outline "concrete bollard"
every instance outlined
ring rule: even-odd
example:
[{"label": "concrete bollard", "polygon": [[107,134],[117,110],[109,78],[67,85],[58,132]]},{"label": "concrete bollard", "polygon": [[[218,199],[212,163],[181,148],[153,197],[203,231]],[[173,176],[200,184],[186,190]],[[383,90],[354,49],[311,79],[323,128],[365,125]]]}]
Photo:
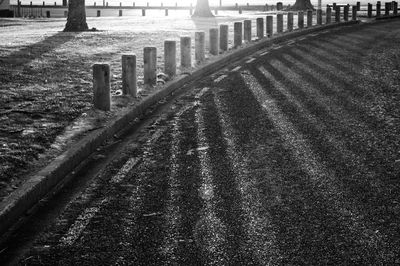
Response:
[{"label": "concrete bollard", "polygon": [[332,9],[329,7],[327,7],[326,12],[326,24],[330,24],[331,23]]},{"label": "concrete bollard", "polygon": [[172,77],[176,75],[176,41],[168,40],[167,39],[164,43],[164,73]]},{"label": "concrete bollard", "polygon": [[336,6],[335,13],[335,22],[338,23],[340,22],[340,8],[341,10],[340,6]]},{"label": "concrete bollard", "polygon": [[220,39],[219,43],[220,45],[220,49],[223,51],[227,51],[228,49],[228,25],[223,25],[225,24],[221,25],[220,26]]},{"label": "concrete bollard", "polygon": [[386,2],[385,5],[385,16],[389,16],[390,15],[390,11],[391,7],[392,4],[388,2]]},{"label": "concrete bollard", "polygon": [[235,22],[234,25],[234,48],[236,48],[242,45],[242,35],[243,27],[242,22]]},{"label": "concrete bollard", "polygon": [[94,95],[93,100],[94,108],[104,111],[109,111],[111,108],[111,103],[110,80],[111,75],[110,70],[110,66],[107,64],[93,64],[93,89]]},{"label": "concrete bollard", "polygon": [[348,21],[349,6],[348,5],[344,6],[343,16],[344,20],[344,21]]},{"label": "concrete bollard", "polygon": [[258,39],[262,39],[264,36],[264,19],[262,18],[258,18],[256,19],[257,31],[257,37]]},{"label": "concrete bollard", "polygon": [[319,9],[317,11],[317,25],[322,25],[322,11],[323,10]]},{"label": "concrete bollard", "polygon": [[210,43],[209,44],[210,54],[214,55],[218,55],[219,53],[219,32],[218,28],[211,28],[209,31],[209,39]]},{"label": "concrete bollard", "polygon": [[136,60],[136,55],[122,55],[122,90],[124,95],[130,95],[134,97],[136,97],[137,89],[137,81]]},{"label": "concrete bollard", "polygon": [[146,16],[146,9],[142,9],[142,16]]},{"label": "concrete bollard", "polygon": [[283,31],[283,14],[277,14],[277,33],[282,33]]},{"label": "concrete bollard", "polygon": [[166,16],[170,15],[167,13],[169,12],[168,9],[165,9],[165,16]]},{"label": "concrete bollard", "polygon": [[191,37],[185,36],[181,36],[180,39],[181,63],[181,67],[186,68],[191,67],[192,63],[191,62]]},{"label": "concrete bollard", "polygon": [[381,3],[378,1],[376,5],[376,17],[380,17],[381,13]]},{"label": "concrete bollard", "polygon": [[368,9],[367,14],[368,18],[372,18],[372,4],[368,3]]},{"label": "concrete bollard", "polygon": [[299,11],[298,14],[298,28],[300,29],[304,28],[304,13],[303,11]]},{"label": "concrete bollard", "polygon": [[356,6],[352,6],[352,19],[353,21],[357,20],[357,13],[358,7]]},{"label": "concrete bollard", "polygon": [[123,10],[119,10],[119,16],[122,17],[123,15]]},{"label": "concrete bollard", "polygon": [[197,63],[200,63],[204,61],[205,59],[205,32],[199,31],[200,32],[195,32],[195,59]]},{"label": "concrete bollard", "polygon": [[273,33],[273,16],[266,16],[266,31],[267,37],[272,37]]},{"label": "concrete bollard", "polygon": [[287,29],[289,32],[293,31],[293,12],[288,12],[287,17]]},{"label": "concrete bollard", "polygon": [[101,17],[101,11],[99,10],[97,10],[97,17]]},{"label": "concrete bollard", "polygon": [[252,25],[251,20],[244,20],[244,30],[243,35],[244,35],[243,37],[245,41],[250,42],[251,42],[252,36]]},{"label": "concrete bollard", "polygon": [[157,66],[157,51],[156,47],[145,47],[144,50],[144,84],[147,85],[155,85],[157,80],[156,74]]},{"label": "concrete bollard", "polygon": [[307,13],[307,27],[312,27],[313,21],[313,12],[312,10],[308,10]]}]

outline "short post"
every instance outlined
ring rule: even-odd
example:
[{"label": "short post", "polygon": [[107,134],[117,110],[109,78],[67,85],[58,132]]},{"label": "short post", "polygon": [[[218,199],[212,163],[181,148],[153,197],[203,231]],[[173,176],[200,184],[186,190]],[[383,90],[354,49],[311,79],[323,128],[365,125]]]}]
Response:
[{"label": "short post", "polygon": [[101,11],[99,10],[97,10],[97,17],[101,17]]},{"label": "short post", "polygon": [[244,31],[243,35],[244,35],[243,37],[245,41],[250,42],[251,42],[252,36],[252,25],[251,20],[244,20]]},{"label": "short post", "polygon": [[227,51],[228,49],[228,25],[226,25],[222,24],[221,26],[220,24],[220,42],[219,40],[220,45],[220,49],[223,51]]},{"label": "short post", "polygon": [[331,23],[332,9],[329,7],[327,7],[326,12],[326,24],[330,24]]},{"label": "short post", "polygon": [[376,5],[376,17],[380,17],[381,13],[381,4],[379,0]]},{"label": "short post", "polygon": [[143,8],[142,11],[142,16],[146,16],[146,9]]},{"label": "short post", "polygon": [[242,7],[239,7],[239,14],[242,14]]},{"label": "short post", "polygon": [[398,13],[398,2],[394,1],[393,2],[393,15],[397,15]]},{"label": "short post", "polygon": [[144,84],[147,85],[155,85],[157,80],[156,74],[157,66],[157,51],[156,47],[145,47],[144,50]]},{"label": "short post", "polygon": [[319,9],[317,11],[317,25],[322,25],[322,11],[323,10]]},{"label": "short post", "polygon": [[390,15],[391,3],[387,2],[385,4],[385,16],[389,16]]},{"label": "short post", "polygon": [[168,16],[168,9],[165,9],[165,16]]},{"label": "short post", "polygon": [[308,10],[307,13],[307,27],[311,27],[313,23],[313,12],[312,10]]},{"label": "short post", "polygon": [[242,22],[235,22],[234,25],[234,48],[236,48],[242,45],[242,35],[243,27]]},{"label": "short post", "polygon": [[304,28],[304,13],[303,11],[299,11],[298,14],[298,28],[300,29]]},{"label": "short post", "polygon": [[94,108],[104,111],[109,111],[111,108],[111,102],[110,83],[110,79],[111,75],[110,70],[110,66],[107,64],[93,64],[93,89],[94,95],[93,100]]},{"label": "short post", "polygon": [[183,68],[187,68],[191,67],[192,63],[191,62],[191,37],[187,36],[184,36],[180,37],[180,42],[181,60],[181,67]]},{"label": "short post", "polygon": [[361,6],[361,3],[358,1],[356,4],[356,11],[360,11],[361,9],[360,10]]},{"label": "short post", "polygon": [[293,12],[288,12],[287,17],[287,29],[289,32],[293,31]]},{"label": "short post", "polygon": [[137,87],[137,81],[136,60],[136,55],[122,55],[122,90],[124,95],[130,95],[134,97],[136,97]]},{"label": "short post", "polygon": [[283,14],[281,13],[279,14],[277,14],[277,33],[282,33],[283,31]]},{"label": "short post", "polygon": [[352,6],[352,19],[353,21],[357,20],[357,10],[358,10],[357,6]]},{"label": "short post", "polygon": [[267,37],[271,37],[273,34],[273,16],[266,16],[266,31]]},{"label": "short post", "polygon": [[200,32],[195,32],[195,59],[197,63],[200,63],[204,61],[205,59],[205,32],[199,31]]},{"label": "short post", "polygon": [[344,7],[344,12],[343,17],[344,15],[344,21],[348,21],[349,6],[347,5],[345,6]]},{"label": "short post", "polygon": [[258,18],[256,19],[257,31],[257,37],[258,39],[262,39],[264,36],[264,19],[262,18]]},{"label": "short post", "polygon": [[123,15],[123,10],[119,10],[119,16],[122,17]]},{"label": "short post", "polygon": [[368,9],[367,14],[368,18],[372,18],[372,4],[368,3]]},{"label": "short post", "polygon": [[209,43],[210,54],[214,55],[218,55],[219,53],[219,32],[218,28],[211,28],[209,31],[209,37],[210,45]]},{"label": "short post", "polygon": [[335,22],[338,23],[340,22],[340,8],[341,10],[340,6],[336,6],[335,15]]},{"label": "short post", "polygon": [[49,18],[51,17],[50,11],[46,11],[46,17]]},{"label": "short post", "polygon": [[164,72],[171,78],[176,75],[176,41],[168,40],[167,39],[164,43]]}]

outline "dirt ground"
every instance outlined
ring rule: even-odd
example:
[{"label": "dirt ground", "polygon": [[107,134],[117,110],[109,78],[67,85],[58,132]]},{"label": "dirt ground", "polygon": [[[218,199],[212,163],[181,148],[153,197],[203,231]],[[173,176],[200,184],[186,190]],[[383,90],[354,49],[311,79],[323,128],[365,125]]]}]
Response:
[{"label": "dirt ground", "polygon": [[[109,119],[121,108],[139,101],[141,97],[147,95],[150,91],[142,91],[143,48],[147,46],[157,46],[158,73],[163,71],[163,41],[169,39],[177,41],[177,52],[179,50],[179,36],[192,36],[192,53],[194,53],[194,32],[200,30],[206,31],[223,23],[228,24],[232,35],[234,21],[243,20],[244,16],[221,15],[213,19],[199,19],[193,20],[188,16],[178,17],[171,16],[123,17],[88,18],[88,26],[99,31],[79,33],[66,33],[62,32],[66,19],[0,19],[0,125],[0,196],[0,200],[16,189],[27,176],[45,165],[53,158],[65,150],[69,143],[94,126],[85,124],[88,116],[97,122]],[[112,77],[113,111],[105,114],[92,111],[92,65],[97,62],[106,62],[111,65]],[[133,53],[137,55],[139,91],[137,99],[115,97],[121,94],[121,69],[120,62],[121,54]],[[260,14],[245,14],[246,18],[255,18]],[[180,71],[192,71],[185,69]]]}]

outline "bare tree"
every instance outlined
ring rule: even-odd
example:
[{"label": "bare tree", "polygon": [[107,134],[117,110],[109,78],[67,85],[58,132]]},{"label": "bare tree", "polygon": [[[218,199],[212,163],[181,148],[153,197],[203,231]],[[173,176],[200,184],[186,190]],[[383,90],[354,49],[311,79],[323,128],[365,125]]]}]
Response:
[{"label": "bare tree", "polygon": [[84,31],[88,30],[88,26],[86,22],[85,0],[69,0],[68,9],[68,16],[66,25],[64,31],[70,32],[73,31]]},{"label": "bare tree", "polygon": [[295,4],[289,8],[287,9],[290,10],[314,10],[314,8],[310,1],[311,0],[296,0]]},{"label": "bare tree", "polygon": [[197,1],[194,13],[193,12],[193,17],[214,17],[214,16],[211,11],[208,0],[197,0]]}]

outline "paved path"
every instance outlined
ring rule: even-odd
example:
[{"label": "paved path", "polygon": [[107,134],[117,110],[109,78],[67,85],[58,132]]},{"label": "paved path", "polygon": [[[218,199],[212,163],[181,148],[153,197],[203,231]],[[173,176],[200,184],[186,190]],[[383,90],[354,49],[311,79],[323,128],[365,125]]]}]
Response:
[{"label": "paved path", "polygon": [[60,212],[20,260],[20,264],[75,265],[91,264],[142,265],[322,265],[326,264],[389,265],[400,263],[400,182],[398,178],[400,153],[399,60],[400,20],[388,23],[357,26],[335,33],[324,33],[264,51],[199,82],[194,89],[180,97],[152,124],[146,128],[81,193]]}]

